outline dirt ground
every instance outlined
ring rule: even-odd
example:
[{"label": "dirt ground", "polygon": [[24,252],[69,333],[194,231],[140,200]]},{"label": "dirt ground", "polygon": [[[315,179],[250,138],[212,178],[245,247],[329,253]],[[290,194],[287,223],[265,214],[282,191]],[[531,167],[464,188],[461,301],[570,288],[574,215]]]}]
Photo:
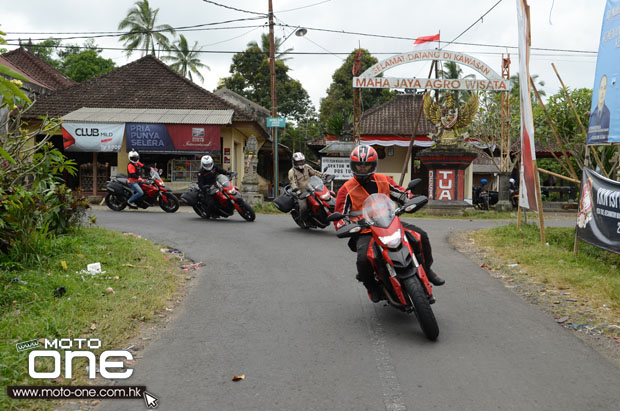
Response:
[{"label": "dirt ground", "polygon": [[500,261],[487,250],[479,248],[473,239],[470,232],[460,232],[450,238],[451,245],[458,251],[467,256],[488,272],[491,276],[500,280],[509,288],[524,299],[554,318],[557,323],[572,332],[578,337],[620,368],[620,319],[612,317],[611,313],[604,308],[596,308],[589,305],[588,301],[580,300],[570,294],[570,290],[557,289],[537,281],[522,271],[519,266]]}]

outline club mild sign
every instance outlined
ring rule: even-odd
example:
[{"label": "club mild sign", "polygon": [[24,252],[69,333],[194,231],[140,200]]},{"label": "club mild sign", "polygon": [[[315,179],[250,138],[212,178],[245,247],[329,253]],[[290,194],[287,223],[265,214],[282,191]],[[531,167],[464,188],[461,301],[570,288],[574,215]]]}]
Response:
[{"label": "club mild sign", "polygon": [[[354,88],[402,88],[425,89],[470,90],[510,91],[510,81],[502,78],[486,64],[477,58],[461,53],[444,50],[426,50],[424,51],[410,52],[392,56],[377,63],[369,68],[358,77],[352,79]],[[376,77],[387,70],[402,64],[411,63],[426,60],[435,60],[450,61],[468,66],[483,75],[486,79],[439,79],[395,77]]]}]

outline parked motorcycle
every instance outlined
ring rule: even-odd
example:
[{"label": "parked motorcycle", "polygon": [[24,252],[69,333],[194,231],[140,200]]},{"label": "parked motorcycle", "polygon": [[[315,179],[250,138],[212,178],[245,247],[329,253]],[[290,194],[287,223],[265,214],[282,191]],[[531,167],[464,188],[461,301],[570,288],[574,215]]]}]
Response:
[{"label": "parked motorcycle", "polygon": [[[214,196],[215,200],[216,209],[210,212],[209,211],[204,200],[204,195],[197,185],[193,186],[181,196],[181,199],[193,208],[197,215],[203,218],[217,218],[222,217],[226,218],[232,216],[235,210],[247,221],[254,221],[256,217],[255,212],[252,207],[243,200],[242,195],[238,188],[230,180],[228,176],[221,174],[216,177],[216,183],[207,189],[207,194]],[[238,175],[233,172],[232,177]]]},{"label": "parked motorcycle", "polygon": [[519,200],[519,189],[514,179],[511,178],[509,182],[510,186],[509,187],[509,193],[510,201],[512,205],[513,209],[514,209],[518,208]]},{"label": "parked motorcycle", "polygon": [[[136,202],[137,206],[144,209],[153,206],[157,203],[165,212],[172,213],[178,210],[180,203],[176,196],[166,188],[164,183],[157,169],[150,167],[150,178],[139,182],[140,186],[144,193]],[[127,202],[133,194],[133,191],[127,182],[127,177],[123,175],[119,175],[114,177],[108,182],[106,187],[107,193],[105,197],[105,202],[108,207],[115,211],[121,211],[127,207]]]},{"label": "parked motorcycle", "polygon": [[[293,219],[299,227],[306,229],[311,228],[326,228],[329,224],[327,217],[334,212],[336,196],[334,192],[329,190],[325,184],[333,181],[333,176],[326,177],[324,181],[317,176],[312,176],[309,181],[307,191],[293,190],[289,184],[284,187],[284,194],[274,200],[274,205],[281,211],[286,213],[290,212]],[[307,201],[307,216],[300,216],[299,201]]]},{"label": "parked motorcycle", "polygon": [[486,188],[486,179],[481,179],[481,185],[474,187],[473,191],[472,202],[474,207],[478,208],[482,210],[489,210],[490,206],[497,204],[499,197],[498,191],[491,191]]},{"label": "parked motorcycle", "polygon": [[[368,197],[363,204],[362,219],[354,222],[349,219],[350,215],[334,213],[328,217],[328,221],[336,221],[344,218],[348,223],[336,231],[338,238],[352,237],[363,230],[370,230],[372,238],[368,255],[389,305],[408,313],[414,312],[426,337],[430,340],[436,340],[440,331],[431,306],[435,301],[426,273],[420,262],[422,257],[421,238],[419,234],[405,228],[397,217],[404,213],[412,213],[421,209],[428,201],[427,196],[417,196],[410,199],[403,205],[397,208],[389,197],[378,192]],[[409,190],[416,184],[415,180],[409,184]]]}]

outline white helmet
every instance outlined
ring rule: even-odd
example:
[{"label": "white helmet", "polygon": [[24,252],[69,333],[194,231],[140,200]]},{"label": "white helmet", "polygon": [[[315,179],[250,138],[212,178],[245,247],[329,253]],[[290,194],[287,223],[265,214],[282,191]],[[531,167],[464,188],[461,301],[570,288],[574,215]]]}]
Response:
[{"label": "white helmet", "polygon": [[206,155],[201,158],[201,167],[208,171],[212,170],[214,165],[214,162],[211,156],[207,155]]},{"label": "white helmet", "polygon": [[514,184],[515,183],[515,179],[514,178],[510,178],[509,181],[510,184]]},{"label": "white helmet", "polygon": [[295,152],[292,157],[293,166],[299,170],[303,170],[305,163],[305,157],[303,153],[299,152]]},{"label": "white helmet", "polygon": [[130,162],[135,164],[136,163],[139,161],[139,155],[137,151],[133,150],[131,150],[128,154],[128,158]]}]

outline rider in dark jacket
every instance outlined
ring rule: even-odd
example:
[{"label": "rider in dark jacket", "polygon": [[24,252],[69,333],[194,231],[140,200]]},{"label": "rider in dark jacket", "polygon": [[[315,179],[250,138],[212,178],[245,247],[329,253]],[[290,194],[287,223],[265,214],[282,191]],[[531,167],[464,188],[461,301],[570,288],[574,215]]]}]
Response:
[{"label": "rider in dark jacket", "polygon": [[215,184],[217,176],[221,174],[229,176],[235,174],[226,170],[214,163],[214,161],[211,156],[206,155],[201,158],[201,168],[198,174],[198,185],[203,194],[204,202],[207,208],[207,213],[212,214],[216,211],[216,205],[214,196],[209,194],[208,193],[209,188]]}]

